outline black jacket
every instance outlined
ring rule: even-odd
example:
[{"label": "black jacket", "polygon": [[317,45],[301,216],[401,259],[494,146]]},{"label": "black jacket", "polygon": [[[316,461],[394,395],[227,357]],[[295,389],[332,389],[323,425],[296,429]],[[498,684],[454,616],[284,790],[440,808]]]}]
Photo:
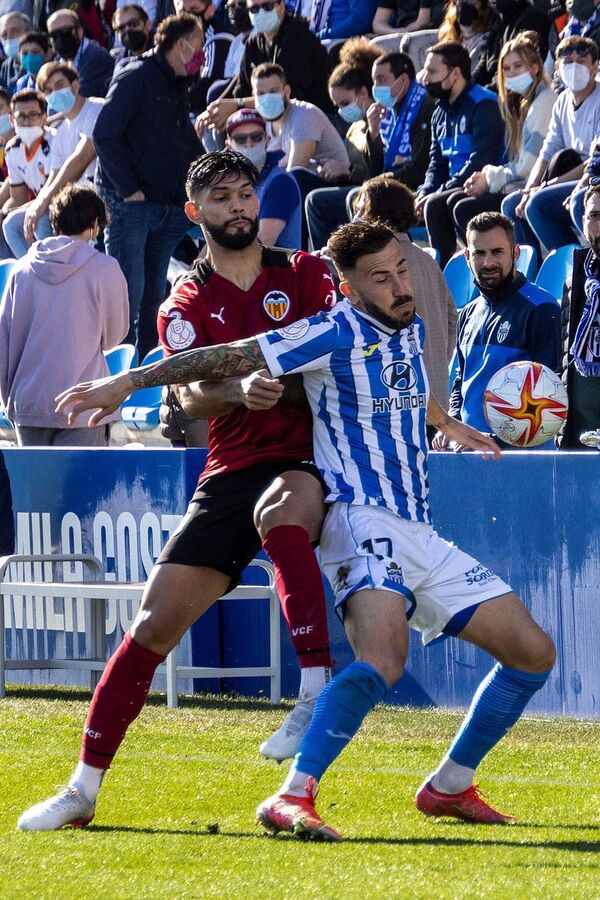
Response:
[{"label": "black jacket", "polygon": [[120,70],[112,82],[105,104],[98,117],[93,134],[93,139],[100,166],[100,182],[122,199],[140,190],[151,202],[182,205],[185,201],[185,181],[190,162],[203,151],[189,115],[188,79],[177,77],[161,51],[154,50]]},{"label": "black jacket", "polygon": [[81,94],[85,97],[105,97],[113,74],[115,61],[109,52],[94,41],[90,40],[81,55],[78,65],[78,70]]},{"label": "black jacket", "polygon": [[543,60],[547,57],[549,45],[549,36],[551,24],[550,19],[546,13],[531,6],[528,0],[515,0],[503,14],[490,33],[488,39],[485,50],[472,73],[472,80],[476,83],[486,86],[495,85],[500,51],[503,45],[523,31],[534,31],[538,34],[540,54]]}]

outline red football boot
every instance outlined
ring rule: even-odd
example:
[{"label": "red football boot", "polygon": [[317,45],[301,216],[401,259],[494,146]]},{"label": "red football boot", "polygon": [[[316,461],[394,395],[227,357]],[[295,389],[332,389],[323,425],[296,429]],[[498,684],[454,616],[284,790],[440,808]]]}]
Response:
[{"label": "red football boot", "polygon": [[494,809],[483,800],[477,785],[473,785],[463,792],[456,794],[447,794],[437,791],[432,787],[431,782],[425,782],[415,795],[415,803],[418,809],[426,816],[442,817],[453,817],[469,822],[487,824],[512,824],[516,821],[514,816],[504,814]]},{"label": "red football boot", "polygon": [[259,804],[256,811],[257,823],[262,824],[267,832],[274,835],[281,831],[288,832],[302,839],[320,841],[339,842],[343,840],[342,836],[325,824],[315,809],[315,802],[316,798],[315,781],[311,777],[306,789],[306,799],[290,794],[276,794]]}]

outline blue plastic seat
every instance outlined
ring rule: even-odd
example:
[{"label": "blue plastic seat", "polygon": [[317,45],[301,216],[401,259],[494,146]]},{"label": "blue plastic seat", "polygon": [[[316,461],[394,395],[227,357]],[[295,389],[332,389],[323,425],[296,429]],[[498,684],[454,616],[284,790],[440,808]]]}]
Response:
[{"label": "blue plastic seat", "polygon": [[[132,394],[122,403],[121,410],[123,423],[129,430],[138,431],[150,431],[159,425],[159,413],[161,402],[161,386],[140,389]],[[163,348],[159,346],[150,351],[143,359],[141,365],[149,364],[163,358]]]},{"label": "blue plastic seat", "polygon": [[449,289],[454,299],[457,309],[461,309],[475,296],[476,290],[474,283],[472,274],[465,257],[462,252],[458,252],[453,255],[444,268],[443,272]]},{"label": "blue plastic seat", "polygon": [[552,250],[542,264],[536,277],[535,282],[538,286],[546,290],[559,301],[562,299],[563,286],[573,268],[573,252],[582,246],[578,244],[568,244]]},{"label": "blue plastic seat", "polygon": [[130,344],[120,344],[104,353],[110,374],[115,375],[125,371],[137,364],[137,351],[134,345]]},{"label": "blue plastic seat", "polygon": [[9,276],[14,265],[16,260],[11,258],[11,259],[0,260],[0,296],[1,296],[7,283]]},{"label": "blue plastic seat", "polygon": [[520,245],[520,254],[516,264],[517,270],[523,274],[527,280],[532,281],[536,273],[536,251],[531,245]]}]

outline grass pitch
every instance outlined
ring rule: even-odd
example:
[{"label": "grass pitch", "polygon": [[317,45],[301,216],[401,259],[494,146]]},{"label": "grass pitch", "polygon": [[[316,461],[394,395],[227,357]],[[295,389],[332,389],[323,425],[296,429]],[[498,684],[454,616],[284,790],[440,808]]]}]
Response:
[{"label": "grass pitch", "polygon": [[89,695],[82,691],[12,689],[0,705],[0,896],[3,900],[161,898],[244,898],[278,900],[290,898],[428,898],[600,898],[600,723],[570,720],[524,719],[480,767],[480,782],[485,795],[497,808],[517,814],[518,825],[490,827],[424,819],[413,807],[412,797],[422,778],[441,757],[462,716],[453,712],[380,707],[369,716],[360,733],[325,776],[318,808],[326,820],[347,838],[343,844],[302,843],[286,835],[268,839],[254,823],[254,807],[278,787],[285,769],[258,757],[258,743],[279,725],[285,712],[260,701],[208,697],[189,699],[176,711],[154,697],[130,733],[103,787],[94,822],[86,829],[32,835],[15,831],[16,818],[28,806],[52,794],[57,784],[66,782],[75,761]]}]

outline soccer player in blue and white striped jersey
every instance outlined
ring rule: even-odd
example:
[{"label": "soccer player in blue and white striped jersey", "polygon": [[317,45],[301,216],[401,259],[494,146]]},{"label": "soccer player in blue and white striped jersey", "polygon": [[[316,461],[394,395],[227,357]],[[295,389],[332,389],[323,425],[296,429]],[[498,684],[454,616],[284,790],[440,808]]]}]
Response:
[{"label": "soccer player in blue and white striped jersey", "polygon": [[430,525],[428,507],[426,421],[463,446],[499,457],[498,447],[491,438],[448,416],[430,394],[422,361],[423,325],[415,315],[411,281],[400,243],[388,227],[374,223],[353,223],[340,227],[328,244],[341,278],[341,290],[346,298],[331,311],[246,341],[188,351],[144,368],[71,389],[60,396],[59,408],[74,416],[93,408],[91,426],[117,407],[132,390],[150,385],[229,377],[267,368],[273,378],[264,381],[276,404],[281,392],[278,375],[302,371],[314,422],[316,459],[327,485],[329,506],[320,545],[321,565],[335,592],[336,604],[357,659],[330,682],[317,700],[311,724],[281,790],[258,806],[257,817],[270,832],[287,831],[324,840],[340,840],[340,836],[324,823],[314,808],[320,777],[356,733],[366,715],[401,676],[407,652],[409,626],[421,632],[425,644],[448,633],[459,636],[489,652],[498,662],[478,689],[463,724],[440,765],[416,793],[416,805],[425,815],[451,816],[483,823],[506,823],[514,820],[484,802],[473,782],[476,766],[518,719],[532,695],[545,684],[555,659],[554,646],[507,584],[479,562],[440,538]]}]

